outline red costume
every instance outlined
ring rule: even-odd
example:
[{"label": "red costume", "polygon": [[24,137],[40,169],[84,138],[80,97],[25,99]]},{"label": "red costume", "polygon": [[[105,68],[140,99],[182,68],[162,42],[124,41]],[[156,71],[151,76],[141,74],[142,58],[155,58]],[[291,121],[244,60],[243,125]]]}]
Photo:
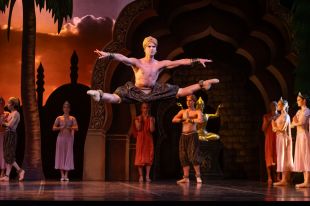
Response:
[{"label": "red costume", "polygon": [[[152,165],[154,157],[154,153],[153,138],[152,134],[150,130],[150,121],[151,117],[147,117],[146,120],[142,121],[141,129],[139,132],[134,124],[133,128],[133,136],[137,139],[136,144],[136,146],[135,165],[138,166]],[[137,116],[136,119],[138,118]]]}]

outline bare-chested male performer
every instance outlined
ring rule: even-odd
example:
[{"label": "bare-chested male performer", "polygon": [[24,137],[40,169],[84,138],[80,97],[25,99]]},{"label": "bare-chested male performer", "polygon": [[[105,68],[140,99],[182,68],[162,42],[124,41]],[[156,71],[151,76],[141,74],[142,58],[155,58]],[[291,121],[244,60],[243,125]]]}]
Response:
[{"label": "bare-chested male performer", "polygon": [[165,83],[157,83],[158,76],[165,68],[169,69],[184,65],[192,65],[196,63],[200,63],[205,67],[205,62],[212,62],[212,60],[204,59],[182,59],[173,61],[167,60],[158,61],[154,57],[157,51],[158,40],[150,36],[144,39],[143,44],[145,55],[145,57],[140,59],[130,58],[118,53],[110,53],[97,50],[93,51],[99,56],[99,59],[105,58],[114,59],[132,67],[135,77],[135,84],[128,82],[123,86],[118,87],[113,94],[105,93],[101,90],[91,90],[87,91],[88,95],[92,96],[95,101],[99,101],[102,100],[109,103],[126,103],[149,102],[161,99],[167,99],[179,97],[184,97],[192,94],[196,91],[202,89],[208,90],[212,84],[219,82],[219,79],[201,80],[197,83],[184,88],[180,88],[176,85],[172,85]]}]

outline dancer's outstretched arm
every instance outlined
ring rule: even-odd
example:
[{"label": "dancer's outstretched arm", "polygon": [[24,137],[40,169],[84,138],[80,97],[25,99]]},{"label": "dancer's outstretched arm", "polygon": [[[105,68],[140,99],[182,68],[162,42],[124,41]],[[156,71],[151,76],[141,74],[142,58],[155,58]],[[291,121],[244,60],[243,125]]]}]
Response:
[{"label": "dancer's outstretched arm", "polygon": [[119,61],[129,66],[136,66],[138,61],[136,58],[129,58],[121,54],[117,53],[112,53],[101,51],[97,49],[93,52],[96,53],[99,57],[99,59],[105,58],[112,59]]},{"label": "dancer's outstretched arm", "polygon": [[197,58],[195,59],[188,59],[172,60],[174,61],[168,60],[163,60],[162,63],[164,68],[170,69],[183,65],[192,65],[196,63],[200,63],[201,64],[205,67],[206,67],[206,63],[212,62],[213,61],[209,59],[205,59]]}]

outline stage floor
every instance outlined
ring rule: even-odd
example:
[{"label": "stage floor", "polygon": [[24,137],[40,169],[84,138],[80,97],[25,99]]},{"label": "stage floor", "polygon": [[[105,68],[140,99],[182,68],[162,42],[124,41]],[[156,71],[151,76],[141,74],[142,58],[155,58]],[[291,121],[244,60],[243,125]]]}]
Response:
[{"label": "stage floor", "polygon": [[177,185],[174,181],[161,181],[149,183],[127,182],[109,182],[91,181],[75,182],[41,181],[9,182],[0,182],[0,200],[45,201],[310,201],[310,188],[300,189],[295,189],[294,186],[284,187],[276,187],[268,186],[264,183],[239,180],[221,180],[213,181],[209,180],[201,185],[197,185],[193,180],[190,184]]}]

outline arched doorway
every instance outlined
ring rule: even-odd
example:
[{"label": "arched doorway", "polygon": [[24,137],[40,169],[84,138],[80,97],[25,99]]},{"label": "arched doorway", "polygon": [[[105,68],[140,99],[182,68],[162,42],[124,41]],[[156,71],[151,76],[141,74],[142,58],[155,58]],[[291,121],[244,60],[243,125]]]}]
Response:
[{"label": "arched doorway", "polygon": [[[261,144],[262,134],[259,129],[261,116],[265,111],[270,100],[278,99],[280,95],[291,100],[293,92],[293,72],[296,65],[294,59],[295,55],[291,49],[291,35],[288,28],[283,9],[276,1],[214,1],[210,0],[200,1],[173,1],[151,0],[136,0],[123,9],[115,25],[113,41],[103,49],[110,52],[116,52],[135,57],[143,57],[142,42],[145,36],[151,35],[157,38],[159,42],[157,59],[177,59],[187,57],[208,57],[215,61],[207,69],[199,68],[180,68],[164,72],[159,80],[164,82],[169,81],[180,86],[185,86],[201,79],[219,78],[221,83],[208,92],[209,99],[208,104],[214,108],[220,103],[226,104],[221,121],[220,135],[225,148],[223,165],[225,176],[230,177],[239,177],[257,179],[261,176],[259,165],[262,160],[257,150],[261,151]],[[101,166],[107,174],[101,173],[102,178],[128,180],[130,176],[130,155],[130,148],[134,148],[130,141],[130,134],[131,120],[136,111],[128,105],[111,105],[93,102],[90,129],[90,136],[98,138],[102,143],[100,147],[115,149],[100,150],[100,154],[104,156]],[[92,88],[100,88],[107,92],[113,92],[113,89],[128,80],[132,80],[132,74],[129,69],[115,61],[97,61],[94,68],[92,84]],[[112,178],[108,175],[117,172],[122,175]],[[89,144],[88,150],[92,149],[94,145]],[[112,165],[116,162],[121,165]],[[233,162],[234,166],[229,166]]]}]

